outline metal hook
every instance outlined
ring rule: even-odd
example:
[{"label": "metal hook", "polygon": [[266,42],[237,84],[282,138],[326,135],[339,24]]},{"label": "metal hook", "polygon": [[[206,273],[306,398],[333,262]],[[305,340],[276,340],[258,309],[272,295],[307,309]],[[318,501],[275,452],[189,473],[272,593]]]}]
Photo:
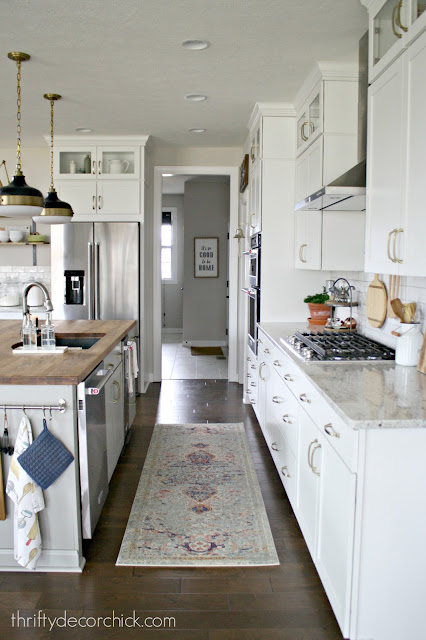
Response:
[{"label": "metal hook", "polygon": [[44,404],[42,407],[43,412],[43,416],[44,420],[46,417],[45,408]]},{"label": "metal hook", "polygon": [[26,409],[24,405],[23,404],[22,406],[22,410],[24,414],[24,416],[26,416],[27,418]]},{"label": "metal hook", "polygon": [[49,406],[49,422],[51,423],[53,418],[52,413],[52,408],[53,407]]}]

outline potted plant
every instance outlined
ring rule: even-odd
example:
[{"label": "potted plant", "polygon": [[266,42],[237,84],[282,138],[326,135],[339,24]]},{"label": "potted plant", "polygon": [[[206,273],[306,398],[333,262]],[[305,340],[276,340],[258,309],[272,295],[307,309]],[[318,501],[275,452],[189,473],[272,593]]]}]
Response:
[{"label": "potted plant", "polygon": [[309,323],[319,325],[325,325],[329,316],[330,318],[331,312],[331,307],[325,304],[325,303],[329,298],[324,286],[322,293],[318,293],[313,295],[307,296],[303,301],[308,304],[310,315],[308,319]]}]

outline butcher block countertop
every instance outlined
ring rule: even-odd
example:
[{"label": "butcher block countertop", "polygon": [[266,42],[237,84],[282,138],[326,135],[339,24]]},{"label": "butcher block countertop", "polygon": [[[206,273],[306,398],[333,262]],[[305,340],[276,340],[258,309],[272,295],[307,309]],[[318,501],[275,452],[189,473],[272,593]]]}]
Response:
[{"label": "butcher block countertop", "polygon": [[91,348],[75,351],[70,350],[62,354],[36,355],[13,354],[12,346],[20,341],[21,321],[13,320],[0,320],[0,384],[15,385],[76,385],[84,380],[105,357],[136,324],[135,320],[72,320],[54,321],[56,335],[72,337],[87,337],[103,335]]}]

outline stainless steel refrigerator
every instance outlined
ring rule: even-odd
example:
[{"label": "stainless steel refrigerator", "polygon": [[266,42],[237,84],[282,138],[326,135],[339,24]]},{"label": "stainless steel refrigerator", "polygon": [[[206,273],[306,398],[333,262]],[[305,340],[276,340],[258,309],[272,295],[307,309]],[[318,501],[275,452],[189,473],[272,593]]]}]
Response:
[{"label": "stainless steel refrigerator", "polygon": [[[97,223],[73,222],[66,225],[51,226],[51,273],[52,301],[54,309],[53,317],[60,319],[98,319],[102,320],[135,319],[137,324],[130,337],[136,340],[139,348],[140,308],[140,235],[139,223],[126,222],[120,223],[113,222]],[[140,349],[138,351],[140,361]]]}]

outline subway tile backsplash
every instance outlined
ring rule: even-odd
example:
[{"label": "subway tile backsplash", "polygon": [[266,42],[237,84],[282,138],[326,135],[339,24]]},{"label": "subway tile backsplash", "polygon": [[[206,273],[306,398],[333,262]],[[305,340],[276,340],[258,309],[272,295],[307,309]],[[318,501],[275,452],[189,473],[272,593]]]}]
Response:
[{"label": "subway tile backsplash", "polygon": [[5,280],[12,279],[17,281],[23,285],[28,282],[30,278],[40,282],[45,285],[49,292],[51,288],[51,270],[50,266],[0,266],[0,283],[3,283]]},{"label": "subway tile backsplash", "polygon": [[[331,272],[331,279],[335,280],[340,277],[346,278],[355,288],[358,295],[358,307],[353,307],[353,315],[357,322],[359,330],[366,335],[395,349],[397,338],[390,333],[395,329],[399,323],[399,318],[386,318],[384,325],[380,328],[374,328],[370,325],[366,315],[366,293],[369,285],[374,277],[374,273],[354,272]],[[423,332],[426,326],[426,277],[400,277],[399,297],[403,303],[412,302],[416,302],[417,306],[417,320],[423,323]],[[389,275],[379,275],[379,279],[384,283],[389,294]],[[340,308],[336,314],[341,318],[346,318],[349,314],[347,308]]]}]

